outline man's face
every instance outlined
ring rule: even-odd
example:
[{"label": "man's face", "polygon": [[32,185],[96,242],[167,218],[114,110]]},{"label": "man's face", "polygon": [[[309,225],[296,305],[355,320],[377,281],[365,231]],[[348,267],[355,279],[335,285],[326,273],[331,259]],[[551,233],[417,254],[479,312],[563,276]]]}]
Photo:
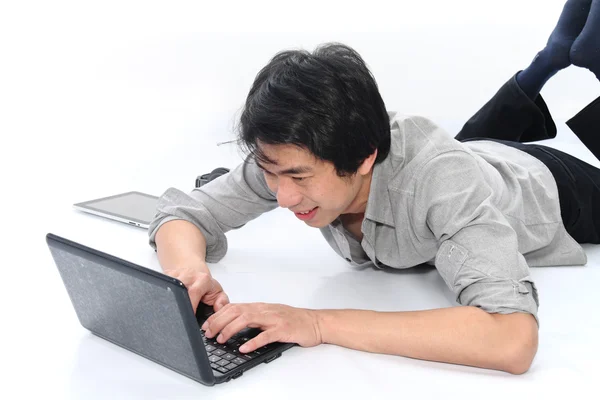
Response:
[{"label": "man's face", "polygon": [[279,206],[290,210],[295,213],[296,217],[305,222],[308,226],[319,228],[326,226],[336,219],[340,214],[365,212],[361,207],[366,205],[366,197],[363,202],[357,195],[361,193],[368,195],[368,187],[370,183],[370,173],[366,176],[360,173],[347,177],[342,178],[337,175],[333,163],[317,159],[313,154],[306,150],[292,145],[276,145],[260,144],[260,149],[274,164],[257,163],[263,171],[269,188],[276,193]]}]

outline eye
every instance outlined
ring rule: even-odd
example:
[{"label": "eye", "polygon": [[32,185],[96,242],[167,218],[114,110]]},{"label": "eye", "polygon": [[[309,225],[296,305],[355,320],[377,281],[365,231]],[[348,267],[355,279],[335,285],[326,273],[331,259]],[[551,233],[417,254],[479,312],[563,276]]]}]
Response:
[{"label": "eye", "polygon": [[292,177],[293,180],[299,182],[303,181],[309,178],[305,177]]}]

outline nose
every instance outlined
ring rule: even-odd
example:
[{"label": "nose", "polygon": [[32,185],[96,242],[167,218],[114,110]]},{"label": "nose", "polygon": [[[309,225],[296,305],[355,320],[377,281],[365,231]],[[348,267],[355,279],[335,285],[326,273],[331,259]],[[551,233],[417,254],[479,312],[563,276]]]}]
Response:
[{"label": "nose", "polygon": [[302,196],[290,179],[283,178],[278,180],[277,190],[276,191],[277,197],[277,201],[280,207],[285,208],[292,208],[299,204],[302,200]]}]

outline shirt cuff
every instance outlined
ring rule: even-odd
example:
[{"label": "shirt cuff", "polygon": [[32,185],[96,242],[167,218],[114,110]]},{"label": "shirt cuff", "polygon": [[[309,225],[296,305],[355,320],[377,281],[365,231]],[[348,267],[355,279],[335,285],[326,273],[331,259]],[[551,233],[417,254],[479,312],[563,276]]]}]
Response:
[{"label": "shirt cuff", "polygon": [[457,299],[458,304],[478,307],[489,313],[509,314],[517,312],[521,312],[528,313],[534,316],[539,327],[538,311],[539,303],[537,289],[534,283],[529,276],[519,280],[505,279],[507,280],[494,280],[488,277],[471,284],[461,291]]}]

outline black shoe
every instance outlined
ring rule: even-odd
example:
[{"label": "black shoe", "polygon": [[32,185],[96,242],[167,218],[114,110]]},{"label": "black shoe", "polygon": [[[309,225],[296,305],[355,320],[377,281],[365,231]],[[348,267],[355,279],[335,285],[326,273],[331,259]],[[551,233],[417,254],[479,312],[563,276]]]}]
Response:
[{"label": "black shoe", "polygon": [[566,123],[569,127],[578,137],[581,141],[595,156],[600,161],[600,97],[599,97],[591,103],[569,120]]}]

